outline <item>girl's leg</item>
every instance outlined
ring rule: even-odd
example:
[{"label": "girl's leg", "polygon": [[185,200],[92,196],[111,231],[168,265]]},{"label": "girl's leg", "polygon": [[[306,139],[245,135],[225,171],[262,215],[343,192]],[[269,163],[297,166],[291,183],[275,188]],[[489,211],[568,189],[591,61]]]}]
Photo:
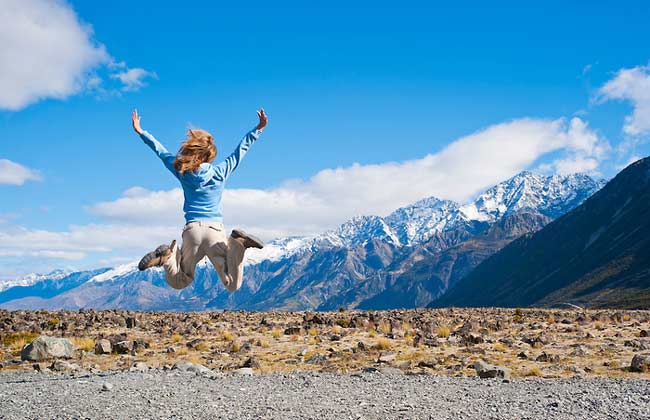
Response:
[{"label": "girl's leg", "polygon": [[163,264],[166,274],[166,281],[173,289],[182,289],[188,286],[194,280],[195,266],[205,255],[201,246],[202,235],[201,234],[201,226],[196,223],[189,223],[185,228],[182,235],[183,241],[180,251],[177,246],[173,248],[171,257]]},{"label": "girl's leg", "polygon": [[243,280],[243,264],[245,248],[241,240],[230,237],[226,239],[224,229],[222,224],[211,224],[210,236],[206,250],[208,256],[218,274],[220,279],[228,291],[234,292],[241,287]]}]

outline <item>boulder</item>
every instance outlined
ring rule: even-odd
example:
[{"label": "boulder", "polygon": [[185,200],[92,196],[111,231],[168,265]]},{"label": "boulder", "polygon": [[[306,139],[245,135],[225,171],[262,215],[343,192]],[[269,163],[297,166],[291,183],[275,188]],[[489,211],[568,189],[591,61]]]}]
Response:
[{"label": "boulder", "polygon": [[200,375],[208,377],[212,377],[216,376],[214,371],[202,365],[188,362],[177,362],[172,367],[173,370],[178,370],[186,372],[191,372],[197,374],[195,375]]},{"label": "boulder", "polygon": [[143,362],[137,362],[133,364],[129,370],[131,372],[144,372],[148,371],[149,368],[147,364]]},{"label": "boulder", "polygon": [[96,342],[95,349],[95,353],[98,354],[110,354],[112,349],[112,347],[110,341],[106,339],[101,339]]},{"label": "boulder", "polygon": [[241,367],[247,368],[246,367],[250,368],[259,369],[260,368],[260,364],[255,358],[251,356],[245,361]]},{"label": "boulder", "polygon": [[139,324],[139,322],[137,318],[133,317],[127,317],[126,320],[126,327],[129,328],[134,328],[138,326]]},{"label": "boulder", "polygon": [[114,351],[119,354],[130,354],[133,349],[133,343],[129,341],[121,341],[116,343],[113,347]]},{"label": "boulder", "polygon": [[632,360],[630,368],[632,372],[650,372],[650,354],[635,354]]},{"label": "boulder", "polygon": [[477,374],[481,378],[501,378],[499,379],[509,380],[511,376],[511,372],[510,369],[503,367],[488,364],[481,360],[479,360],[474,363],[474,368]]},{"label": "boulder", "polygon": [[392,352],[381,352],[379,356],[377,362],[380,363],[388,363],[394,361],[396,357],[396,353]]},{"label": "boulder", "polygon": [[37,362],[57,358],[73,358],[75,355],[75,347],[68,339],[52,337],[42,335],[31,343],[23,348],[21,352],[21,359]]},{"label": "boulder", "polygon": [[52,371],[59,372],[72,371],[76,371],[80,370],[80,369],[79,365],[62,360],[56,360],[51,364],[50,368]]}]

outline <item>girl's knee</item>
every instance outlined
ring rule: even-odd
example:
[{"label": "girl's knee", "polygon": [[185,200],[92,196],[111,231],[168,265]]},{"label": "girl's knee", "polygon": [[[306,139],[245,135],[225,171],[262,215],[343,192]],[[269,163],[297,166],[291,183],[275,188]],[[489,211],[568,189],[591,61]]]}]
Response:
[{"label": "girl's knee", "polygon": [[166,280],[168,285],[173,288],[179,290],[186,288],[193,280],[192,278],[187,278],[187,277],[182,279],[180,278],[171,278],[167,275]]}]

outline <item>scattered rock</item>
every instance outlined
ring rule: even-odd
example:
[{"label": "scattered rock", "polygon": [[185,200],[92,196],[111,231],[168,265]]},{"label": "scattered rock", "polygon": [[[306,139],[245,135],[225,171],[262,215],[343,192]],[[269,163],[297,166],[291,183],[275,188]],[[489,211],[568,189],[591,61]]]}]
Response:
[{"label": "scattered rock", "polygon": [[135,362],[137,363],[133,364],[129,370],[131,372],[144,372],[148,371],[149,367],[146,363],[142,362]]},{"label": "scattered rock", "polygon": [[507,368],[488,364],[481,360],[479,360],[474,363],[474,368],[477,374],[481,378],[496,378],[505,379],[509,380],[511,376],[511,370]]},{"label": "scattered rock", "polygon": [[259,362],[253,357],[251,356],[243,363],[241,367],[244,368],[249,368],[258,369],[261,367]]},{"label": "scattered rock", "polygon": [[202,365],[188,362],[178,362],[173,365],[171,369],[173,370],[177,370],[195,373],[195,374],[204,376],[208,377],[212,377],[216,376],[215,372],[208,368]]},{"label": "scattered rock", "polygon": [[633,372],[646,372],[650,371],[650,354],[636,354],[633,358],[631,363],[630,370]]},{"label": "scattered rock", "polygon": [[102,384],[101,392],[109,392],[113,390],[114,389],[114,385],[108,382],[106,382]]},{"label": "scattered rock", "polygon": [[236,374],[249,376],[254,374],[254,372],[252,368],[248,367],[244,367],[236,370],[235,371]]},{"label": "scattered rock", "polygon": [[285,335],[296,335],[301,334],[302,331],[301,327],[293,326],[285,329],[284,332]]},{"label": "scattered rock", "polygon": [[80,369],[79,365],[62,360],[56,360],[51,364],[50,369],[53,371],[58,372],[71,371],[75,371],[80,370]]},{"label": "scattered rock", "polygon": [[75,355],[75,347],[68,339],[52,337],[42,335],[31,343],[23,348],[21,352],[21,360],[37,361],[42,361],[55,358],[73,358]]},{"label": "scattered rock", "polygon": [[98,354],[110,354],[112,349],[112,347],[110,341],[106,339],[101,339],[96,342],[95,347],[95,353]]},{"label": "scattered rock", "polygon": [[42,372],[46,370],[48,368],[44,367],[41,363],[36,363],[32,365],[33,369],[37,372]]},{"label": "scattered rock", "polygon": [[127,317],[126,320],[126,327],[129,328],[134,328],[138,326],[139,325],[139,321],[137,318],[133,317]]},{"label": "scattered rock", "polygon": [[392,352],[385,352],[387,353],[382,352],[379,356],[377,361],[380,363],[388,363],[395,360],[396,356],[396,353]]},{"label": "scattered rock", "polygon": [[305,363],[309,364],[320,365],[327,363],[327,357],[319,353],[314,353],[314,354],[309,357],[309,358],[305,360]]},{"label": "scattered rock", "polygon": [[186,346],[191,349],[196,349],[202,341],[203,340],[198,339],[194,339],[186,343]]},{"label": "scattered rock", "polygon": [[537,362],[552,363],[557,363],[561,360],[560,359],[559,355],[550,355],[545,352],[542,352],[536,359]]},{"label": "scattered rock", "polygon": [[116,353],[121,354],[130,354],[133,350],[133,343],[129,341],[122,341],[115,343],[114,348],[113,348]]}]

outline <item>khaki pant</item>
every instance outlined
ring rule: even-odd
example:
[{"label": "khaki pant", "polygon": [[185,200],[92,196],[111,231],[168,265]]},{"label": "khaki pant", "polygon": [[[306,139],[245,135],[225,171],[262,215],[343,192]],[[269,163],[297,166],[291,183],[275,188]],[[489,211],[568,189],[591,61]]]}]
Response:
[{"label": "khaki pant", "polygon": [[211,221],[198,221],[188,223],[185,227],[182,234],[182,246],[180,250],[175,246],[170,257],[164,264],[167,282],[172,288],[181,289],[186,287],[194,280],[195,266],[203,257],[207,256],[216,270],[220,279],[227,289],[232,292],[238,290],[241,286],[243,278],[243,263],[245,248],[241,242],[230,237],[226,238],[223,223]]}]

